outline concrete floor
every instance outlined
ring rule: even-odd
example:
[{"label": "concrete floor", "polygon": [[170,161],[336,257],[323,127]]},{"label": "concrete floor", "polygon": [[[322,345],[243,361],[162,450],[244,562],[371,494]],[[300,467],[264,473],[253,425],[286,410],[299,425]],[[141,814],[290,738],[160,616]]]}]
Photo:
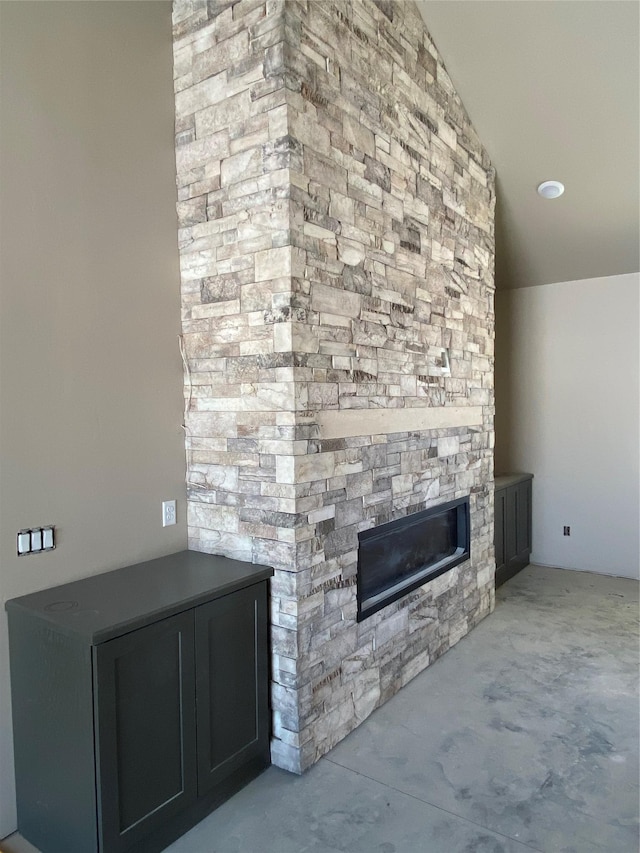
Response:
[{"label": "concrete floor", "polygon": [[[638,853],[638,748],[639,726],[638,683],[638,583],[630,580],[530,566],[500,589],[495,613],[391,700],[301,778],[271,768],[169,848],[166,853],[494,853],[538,850],[547,853]],[[2,853],[33,853],[17,834],[0,845]]]}]

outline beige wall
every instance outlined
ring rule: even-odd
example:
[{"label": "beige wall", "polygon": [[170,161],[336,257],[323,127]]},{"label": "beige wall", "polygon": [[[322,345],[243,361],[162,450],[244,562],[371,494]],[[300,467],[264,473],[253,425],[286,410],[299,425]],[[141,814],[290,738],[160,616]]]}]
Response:
[{"label": "beige wall", "polygon": [[[496,470],[533,472],[533,561],[548,565],[638,578],[639,560],[639,310],[640,276],[636,273],[499,292],[496,301]],[[571,536],[562,536],[565,524],[571,527]]]},{"label": "beige wall", "polygon": [[[174,177],[171,18],[170,3],[6,2],[2,6],[1,272],[0,595],[2,600],[65,581],[181,549],[186,546],[182,409],[182,372],[177,340],[180,329],[179,286]],[[0,625],[0,838],[15,828],[6,619],[3,608]],[[50,554],[16,558],[16,530],[51,522],[58,530],[58,548]],[[161,528],[161,500],[177,498],[179,525]]]}]

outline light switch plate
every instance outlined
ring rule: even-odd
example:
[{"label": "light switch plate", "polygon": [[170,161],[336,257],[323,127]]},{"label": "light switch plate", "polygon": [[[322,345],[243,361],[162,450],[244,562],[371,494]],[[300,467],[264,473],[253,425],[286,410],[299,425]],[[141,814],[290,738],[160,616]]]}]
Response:
[{"label": "light switch plate", "polygon": [[17,555],[20,556],[54,550],[56,546],[55,543],[55,529],[53,524],[45,527],[27,528],[20,530],[17,535]]}]

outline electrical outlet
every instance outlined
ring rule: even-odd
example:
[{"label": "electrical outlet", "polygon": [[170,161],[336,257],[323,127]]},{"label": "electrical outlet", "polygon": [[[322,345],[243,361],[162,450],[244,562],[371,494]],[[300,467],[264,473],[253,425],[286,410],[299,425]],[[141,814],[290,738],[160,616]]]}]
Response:
[{"label": "electrical outlet", "polygon": [[162,521],[163,527],[174,525],[177,523],[176,514],[176,500],[170,500],[162,502]]},{"label": "electrical outlet", "polygon": [[563,535],[566,536],[570,536],[570,526],[564,526],[563,529]]}]

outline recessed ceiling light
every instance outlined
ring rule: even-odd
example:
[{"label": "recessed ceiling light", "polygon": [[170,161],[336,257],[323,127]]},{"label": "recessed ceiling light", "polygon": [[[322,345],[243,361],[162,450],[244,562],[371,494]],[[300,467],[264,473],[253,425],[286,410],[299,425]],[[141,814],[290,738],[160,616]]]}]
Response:
[{"label": "recessed ceiling light", "polygon": [[553,199],[557,198],[563,194],[565,187],[561,182],[552,180],[542,182],[538,187],[537,191],[539,195],[546,199]]}]

